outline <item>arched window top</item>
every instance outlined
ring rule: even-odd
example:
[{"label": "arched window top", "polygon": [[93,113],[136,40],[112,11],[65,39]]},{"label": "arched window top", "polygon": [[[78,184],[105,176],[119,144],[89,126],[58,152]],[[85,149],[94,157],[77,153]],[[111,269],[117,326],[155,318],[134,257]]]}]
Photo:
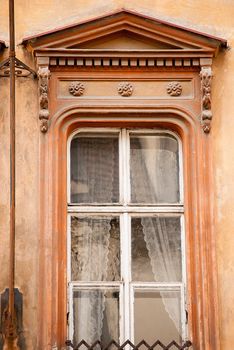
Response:
[{"label": "arched window top", "polygon": [[70,165],[69,169],[70,173],[69,196],[68,201],[72,203],[83,204],[121,204],[124,202],[130,204],[149,204],[153,205],[170,203],[173,204],[182,202],[182,188],[181,155],[181,143],[177,135],[169,131],[129,129],[131,130],[123,129],[81,129],[72,135],[70,145]]}]

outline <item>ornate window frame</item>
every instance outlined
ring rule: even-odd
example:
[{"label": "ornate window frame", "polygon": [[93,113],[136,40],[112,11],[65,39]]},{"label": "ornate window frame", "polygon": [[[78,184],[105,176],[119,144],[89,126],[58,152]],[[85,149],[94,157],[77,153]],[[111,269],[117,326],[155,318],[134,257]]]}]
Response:
[{"label": "ornate window frame", "polygon": [[[43,286],[39,291],[39,330],[38,349],[63,348],[67,330],[67,311],[66,296],[67,290],[66,267],[67,258],[66,254],[67,174],[67,140],[74,130],[80,127],[122,127],[165,128],[176,132],[182,140],[184,157],[185,221],[187,247],[188,295],[188,312],[190,332],[194,349],[209,350],[220,350],[216,277],[215,238],[213,228],[212,166],[210,132],[212,119],[211,102],[212,58],[218,53],[219,49],[227,45],[225,40],[214,37],[129,11],[122,10],[111,14],[47,33],[24,39],[23,44],[35,53],[38,66],[39,88],[39,116],[41,128],[40,145],[40,232],[39,285]],[[122,47],[126,32],[136,47],[129,50]],[[115,38],[121,48],[112,47]],[[147,42],[147,49],[140,43]]]}]

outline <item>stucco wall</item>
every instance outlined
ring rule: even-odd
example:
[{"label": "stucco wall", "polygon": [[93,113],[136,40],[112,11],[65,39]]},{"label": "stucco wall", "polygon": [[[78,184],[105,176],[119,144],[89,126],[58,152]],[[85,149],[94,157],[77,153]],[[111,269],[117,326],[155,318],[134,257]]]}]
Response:
[{"label": "stucco wall", "polygon": [[[215,229],[218,272],[218,286],[220,314],[221,350],[232,350],[234,342],[234,253],[234,237],[233,233],[234,221],[234,155],[234,124],[233,120],[234,100],[233,96],[234,76],[234,54],[232,48],[217,57],[214,61],[213,100],[213,118],[211,136],[213,140],[214,190]],[[24,297],[24,324],[27,341],[28,349],[36,349],[37,325],[37,289],[47,287],[38,285],[38,243],[39,200],[38,196],[39,180],[38,168],[39,160],[39,127],[37,109],[37,82],[28,77],[27,79],[17,79],[16,145],[17,162],[16,179],[17,190],[16,195],[16,228],[17,232],[16,243],[16,283],[23,293]],[[16,41],[18,45],[24,37],[61,26],[97,16],[123,7],[173,22],[214,35],[220,36],[227,39],[230,47],[234,46],[234,0],[140,0],[82,0],[78,1],[70,0],[16,0]],[[0,82],[0,237],[0,291],[4,290],[7,285],[8,262],[9,224],[9,138],[8,95],[9,80],[1,77]],[[0,38],[8,42],[8,5],[6,0],[0,0]],[[24,51],[21,46],[17,46],[17,56],[33,68],[34,64],[32,56]]]}]

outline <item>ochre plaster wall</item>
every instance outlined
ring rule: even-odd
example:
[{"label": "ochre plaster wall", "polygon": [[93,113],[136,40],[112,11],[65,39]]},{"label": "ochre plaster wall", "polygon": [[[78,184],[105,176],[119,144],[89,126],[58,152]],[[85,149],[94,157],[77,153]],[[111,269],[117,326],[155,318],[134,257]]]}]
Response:
[{"label": "ochre plaster wall", "polygon": [[[234,54],[232,48],[218,56],[214,61],[213,68],[214,72],[213,87],[213,117],[211,137],[213,142],[214,205],[215,217],[214,228],[216,239],[216,249],[217,255],[221,345],[221,350],[232,350],[234,342],[234,237],[233,233],[234,221],[234,183],[233,179],[234,169],[234,124],[233,120],[234,100],[233,96],[234,76]],[[39,199],[38,195],[39,183],[39,128],[37,107],[37,82],[28,78],[17,80],[16,147],[17,160],[16,181],[17,188],[16,197],[17,202],[16,207],[16,284],[24,294],[24,326],[28,350],[37,349],[36,343],[37,335],[37,289],[47,287],[38,285],[38,245]],[[123,7],[173,22],[195,29],[226,38],[230,47],[234,46],[234,0],[140,0],[82,0],[78,1],[70,0],[16,0],[16,41],[19,45],[23,37],[97,16]],[[4,290],[7,285],[9,237],[9,137],[8,94],[9,82],[7,78],[0,78],[0,238],[0,291]],[[0,0],[0,38],[8,42],[8,4],[6,0]],[[17,48],[17,56],[33,68],[34,64],[33,57],[19,46]]]}]

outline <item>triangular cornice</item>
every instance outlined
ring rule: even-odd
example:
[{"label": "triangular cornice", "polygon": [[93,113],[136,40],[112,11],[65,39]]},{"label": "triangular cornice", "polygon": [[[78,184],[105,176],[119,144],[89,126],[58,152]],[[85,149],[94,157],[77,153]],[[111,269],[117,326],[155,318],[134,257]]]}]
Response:
[{"label": "triangular cornice", "polygon": [[[210,47],[227,46],[227,41],[221,38],[197,31],[192,29],[159,19],[143,15],[137,12],[124,9],[118,11],[70,25],[58,28],[32,36],[27,37],[23,39],[23,44],[29,44],[36,48],[43,47],[53,47],[61,44],[66,45],[66,39],[71,40],[76,31],[76,30],[84,32],[88,35],[88,33],[92,26],[101,24],[101,27],[104,28],[108,26],[108,24],[129,23],[143,23],[145,29],[154,27],[153,30],[157,26],[159,33],[168,35],[172,34],[172,30],[179,37],[183,37],[184,42],[185,40],[191,41],[193,36],[194,41],[194,45],[197,40],[197,44],[206,47]],[[171,33],[167,33],[169,29]]]},{"label": "triangular cornice", "polygon": [[[48,61],[50,65],[90,65],[98,66],[103,65],[109,66],[116,65],[124,65],[132,66],[136,65],[133,60],[141,60],[142,66],[144,61],[146,66],[170,66],[174,65],[179,66],[195,66],[200,65],[199,59],[209,58],[210,59],[216,55],[220,48],[228,46],[226,40],[209,35],[174,24],[127,10],[120,10],[106,15],[61,28],[56,29],[48,32],[25,38],[22,43],[30,50],[34,51],[35,55],[38,59],[38,63]],[[121,45],[121,37],[124,41],[125,39],[125,45]],[[115,43],[118,42],[117,48]]]}]

